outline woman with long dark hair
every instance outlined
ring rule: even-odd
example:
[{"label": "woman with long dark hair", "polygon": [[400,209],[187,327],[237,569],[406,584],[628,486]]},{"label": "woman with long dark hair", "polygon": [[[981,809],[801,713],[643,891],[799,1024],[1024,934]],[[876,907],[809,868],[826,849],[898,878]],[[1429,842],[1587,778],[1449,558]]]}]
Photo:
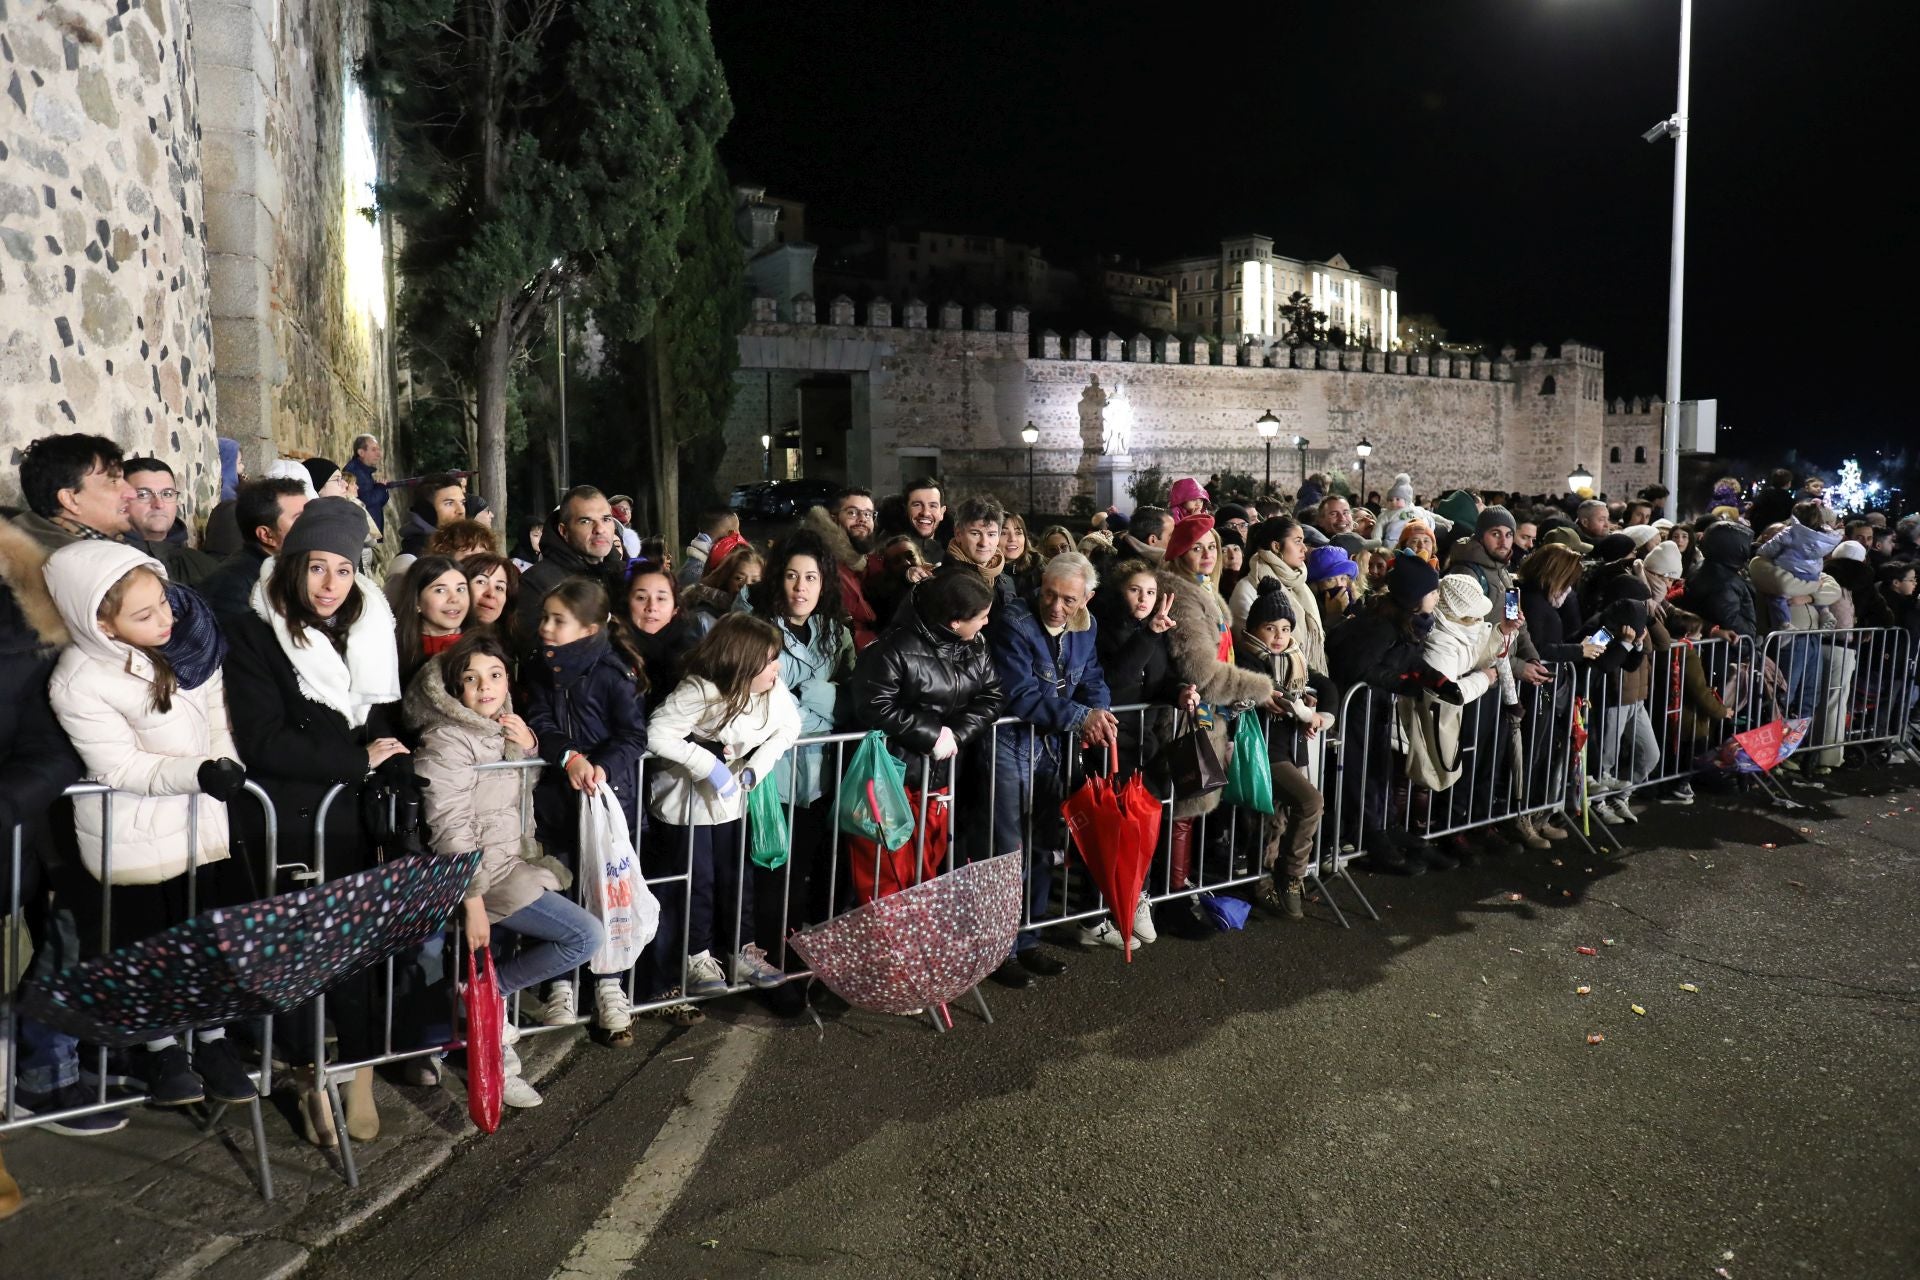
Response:
[{"label": "woman with long dark hair", "polygon": [[680,679],[683,659],[704,633],[707,615],[690,615],[681,608],[679,586],[670,570],[659,562],[637,561],[629,574],[622,615],[616,620],[641,660],[647,684],[646,702],[649,712],[663,701]]}]

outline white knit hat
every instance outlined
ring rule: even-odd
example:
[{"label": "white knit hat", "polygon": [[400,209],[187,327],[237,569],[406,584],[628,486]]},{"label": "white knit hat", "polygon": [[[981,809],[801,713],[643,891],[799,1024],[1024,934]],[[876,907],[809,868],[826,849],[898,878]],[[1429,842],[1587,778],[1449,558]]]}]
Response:
[{"label": "white knit hat", "polygon": [[1842,559],[1863,562],[1867,561],[1867,550],[1865,546],[1857,541],[1849,539],[1839,543],[1831,554],[1829,559]]},{"label": "white knit hat", "polygon": [[1439,589],[1441,611],[1451,617],[1479,620],[1485,618],[1493,606],[1486,593],[1471,575],[1455,573],[1442,576]]},{"label": "white knit hat", "polygon": [[1653,525],[1642,524],[1625,527],[1622,532],[1632,539],[1636,547],[1644,546],[1659,537],[1661,531]]},{"label": "white knit hat", "polygon": [[1675,580],[1683,577],[1683,561],[1678,546],[1670,541],[1661,543],[1648,552],[1643,561],[1645,570],[1670,580]]}]

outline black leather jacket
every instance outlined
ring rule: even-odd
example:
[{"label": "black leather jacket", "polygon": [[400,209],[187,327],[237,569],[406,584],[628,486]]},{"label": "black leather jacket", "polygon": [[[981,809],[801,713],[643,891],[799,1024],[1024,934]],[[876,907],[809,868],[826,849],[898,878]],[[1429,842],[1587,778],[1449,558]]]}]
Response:
[{"label": "black leather jacket", "polygon": [[[1003,696],[984,635],[963,643],[944,626],[931,625],[920,612],[917,588],[894,626],[859,655],[851,680],[855,716],[861,728],[885,731],[896,754],[909,764],[908,784],[919,786],[918,760],[932,751],[942,726],[950,729],[961,746],[983,735],[1002,710]],[[944,785],[945,766],[934,764],[934,786]]]}]

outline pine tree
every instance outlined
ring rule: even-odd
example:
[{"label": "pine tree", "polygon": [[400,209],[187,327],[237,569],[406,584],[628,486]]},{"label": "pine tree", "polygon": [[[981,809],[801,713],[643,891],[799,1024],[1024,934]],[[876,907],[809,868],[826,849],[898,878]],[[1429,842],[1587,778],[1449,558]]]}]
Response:
[{"label": "pine tree", "polygon": [[428,357],[427,377],[442,377],[472,389],[480,487],[507,526],[507,433],[511,372],[561,287],[593,307],[614,340],[642,339],[673,282],[690,205],[707,189],[716,168],[714,146],[732,116],[724,76],[709,37],[705,0],[372,0],[367,81],[386,107],[390,155],[378,196],[400,225],[401,320],[416,353]]}]

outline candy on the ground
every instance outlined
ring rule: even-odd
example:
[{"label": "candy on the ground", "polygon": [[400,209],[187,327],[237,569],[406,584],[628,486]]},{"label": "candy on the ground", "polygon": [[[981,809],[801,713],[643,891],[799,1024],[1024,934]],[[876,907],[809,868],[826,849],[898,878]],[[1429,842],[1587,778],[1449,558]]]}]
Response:
[{"label": "candy on the ground", "polygon": [[1588,985],[1582,985],[1575,988],[1576,995],[1585,996],[1591,993],[1591,987]]},{"label": "candy on the ground", "polygon": [[1605,1039],[1604,1035],[1597,1033],[1592,1033],[1587,1036],[1586,1041],[1589,1045],[1596,1045],[1602,1043]]},{"label": "candy on the ground", "polygon": [[1644,1007],[1633,1003],[1630,1007],[1632,1012],[1636,1015],[1644,1017],[1647,1011]]},{"label": "candy on the ground", "polygon": [[1696,984],[1688,982],[1680,984],[1679,989],[1686,992],[1693,993],[1698,993],[1700,989]]},{"label": "candy on the ground", "polygon": [[1597,956],[1598,952],[1595,948],[1587,946],[1579,946],[1575,948],[1577,953],[1586,956]]},{"label": "candy on the ground", "polygon": [[1602,944],[1609,947],[1616,945],[1615,939],[1609,937],[1602,939]]}]

